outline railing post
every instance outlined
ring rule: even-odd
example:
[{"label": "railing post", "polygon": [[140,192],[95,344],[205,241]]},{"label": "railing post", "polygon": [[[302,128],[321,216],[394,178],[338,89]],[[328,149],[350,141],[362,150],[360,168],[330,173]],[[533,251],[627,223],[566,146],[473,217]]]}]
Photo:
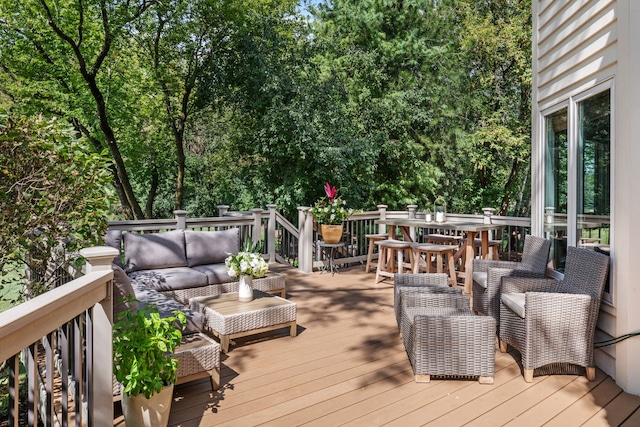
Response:
[{"label": "railing post", "polygon": [[299,266],[298,268],[300,272],[309,274],[313,272],[313,216],[310,212],[310,207],[298,207],[299,214],[298,219],[299,238],[298,247],[298,258]]},{"label": "railing post", "polygon": [[271,263],[276,263],[276,242],[275,238],[276,226],[276,209],[277,205],[273,204],[268,204],[267,206],[269,214],[269,217],[267,225],[267,239],[268,245],[267,252],[269,257],[268,262]]},{"label": "railing post", "polygon": [[[106,425],[112,423],[113,417],[113,380],[112,376],[113,362],[113,328],[113,314],[112,287],[109,282],[107,293],[107,297],[98,304],[94,305],[93,310],[92,330],[94,349],[91,353],[93,357],[93,361],[87,361],[93,365],[92,376],[89,380],[91,390],[92,416],[92,425]],[[87,273],[98,271],[110,270],[114,257],[119,255],[119,251],[113,247],[101,246],[81,249],[79,254],[87,260],[85,268]]]},{"label": "railing post", "polygon": [[[415,219],[416,215],[417,205],[413,204],[407,206],[408,210],[408,218],[411,219]],[[410,227],[410,234],[411,238],[413,241],[417,241],[416,238],[415,228],[414,227]]]},{"label": "railing post", "polygon": [[249,211],[252,213],[253,218],[252,233],[251,238],[254,245],[261,240],[261,234],[262,224],[261,222],[263,209],[258,208],[254,208]]},{"label": "railing post", "polygon": [[218,207],[219,217],[223,217],[228,211],[230,207],[229,205],[219,205],[218,204],[217,209]]},{"label": "railing post", "polygon": [[[377,206],[379,213],[379,219],[384,220],[386,219],[386,210],[388,206],[383,204],[379,204],[381,205],[377,205]],[[378,233],[383,234],[387,232],[386,227],[386,225],[380,224],[379,226]]]},{"label": "railing post", "polygon": [[185,210],[176,210],[174,211],[173,211],[175,219],[176,219],[176,229],[179,230],[184,230],[186,227],[186,217],[187,211]]}]

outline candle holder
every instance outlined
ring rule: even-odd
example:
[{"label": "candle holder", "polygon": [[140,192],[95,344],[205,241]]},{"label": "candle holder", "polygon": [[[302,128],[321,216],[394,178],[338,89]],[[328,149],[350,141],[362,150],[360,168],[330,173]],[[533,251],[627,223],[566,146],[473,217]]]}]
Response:
[{"label": "candle holder", "polygon": [[438,223],[442,223],[446,222],[446,203],[445,199],[441,196],[440,196],[435,200],[434,204],[435,220]]},{"label": "candle holder", "polygon": [[433,222],[433,215],[431,211],[427,210],[425,212],[425,222],[429,223]]},{"label": "candle holder", "polygon": [[492,222],[492,217],[496,210],[495,208],[482,208],[483,214],[483,223],[486,224],[491,224]]},{"label": "candle holder", "polygon": [[554,214],[555,208],[553,207],[545,207],[545,222],[548,224],[552,224],[554,221]]}]

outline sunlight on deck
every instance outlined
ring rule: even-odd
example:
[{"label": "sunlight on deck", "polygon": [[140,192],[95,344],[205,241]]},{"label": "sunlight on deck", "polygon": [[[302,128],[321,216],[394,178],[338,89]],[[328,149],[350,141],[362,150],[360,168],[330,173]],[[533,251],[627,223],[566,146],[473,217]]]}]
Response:
[{"label": "sunlight on deck", "polygon": [[[176,386],[170,421],[171,426],[266,425],[288,426],[303,425],[331,426],[342,425],[438,425],[533,426],[544,425],[640,425],[640,397],[623,393],[610,377],[598,370],[596,382],[588,382],[585,377],[561,375],[535,377],[533,383],[527,385],[522,377],[517,354],[496,352],[495,385],[480,385],[477,381],[448,379],[419,384],[414,382],[411,367],[400,340],[393,312],[393,294],[390,279],[375,285],[373,273],[365,274],[361,264],[332,275],[326,273],[302,274],[278,265],[274,269],[286,275],[288,298],[298,304],[298,337],[290,337],[287,329],[237,339],[229,354],[222,356],[222,387],[213,395],[207,379]],[[122,417],[118,416],[113,425],[124,426]]]}]

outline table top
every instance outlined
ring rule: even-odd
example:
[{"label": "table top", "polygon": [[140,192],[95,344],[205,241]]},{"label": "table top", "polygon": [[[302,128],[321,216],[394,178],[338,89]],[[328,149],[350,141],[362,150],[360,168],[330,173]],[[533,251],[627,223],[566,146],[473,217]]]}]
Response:
[{"label": "table top", "polygon": [[238,300],[238,293],[226,293],[214,296],[205,296],[192,298],[192,300],[205,307],[223,316],[258,311],[275,307],[289,305],[295,305],[295,303],[268,293],[254,289],[254,298],[252,301],[242,302]]},{"label": "table top", "polygon": [[502,225],[457,221],[435,222],[426,222],[425,220],[419,219],[396,218],[394,219],[380,219],[375,221],[375,224],[398,226],[429,228],[460,231],[472,231],[476,232],[478,231],[493,230],[502,228]]},{"label": "table top", "polygon": [[323,242],[325,241],[317,241],[318,245],[322,247],[330,247],[328,248],[337,247],[341,247],[345,245],[345,243],[343,242],[339,242],[334,244],[328,243]]}]

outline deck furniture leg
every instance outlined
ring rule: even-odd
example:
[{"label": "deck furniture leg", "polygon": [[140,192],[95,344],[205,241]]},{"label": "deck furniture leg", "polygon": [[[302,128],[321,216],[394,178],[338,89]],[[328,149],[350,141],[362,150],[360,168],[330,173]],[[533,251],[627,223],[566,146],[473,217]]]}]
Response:
[{"label": "deck furniture leg", "polygon": [[595,367],[586,367],[586,376],[589,381],[595,381],[596,377],[596,371]]},{"label": "deck furniture leg", "polygon": [[222,350],[224,353],[228,353],[229,349],[230,341],[230,339],[228,335],[222,335],[220,336],[221,344],[220,342]]},{"label": "deck furniture leg", "polygon": [[429,383],[430,381],[430,375],[425,375],[419,374],[421,375],[415,375],[414,378],[415,382],[418,383]]},{"label": "deck furniture leg", "polygon": [[529,383],[533,382],[533,376],[534,370],[532,369],[523,369],[524,371],[524,378],[525,382]]},{"label": "deck furniture leg", "polygon": [[494,377],[492,376],[479,376],[478,381],[481,384],[490,384],[488,385],[494,384]]},{"label": "deck furniture leg", "polygon": [[290,330],[290,336],[292,337],[296,337],[297,335],[297,321],[296,323],[295,321],[291,323]]},{"label": "deck furniture leg", "polygon": [[500,340],[499,346],[500,350],[502,353],[506,353],[507,351],[507,347],[508,345],[506,341]]}]

